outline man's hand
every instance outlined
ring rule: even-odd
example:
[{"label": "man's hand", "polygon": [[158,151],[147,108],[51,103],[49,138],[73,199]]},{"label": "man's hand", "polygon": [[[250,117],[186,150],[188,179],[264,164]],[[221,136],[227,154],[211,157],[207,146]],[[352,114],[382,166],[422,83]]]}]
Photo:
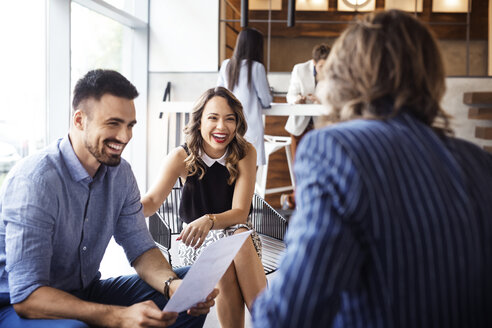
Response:
[{"label": "man's hand", "polygon": [[[215,305],[215,299],[219,293],[219,289],[214,289],[208,296],[205,302],[199,303],[187,311],[188,314],[194,316],[198,316],[204,314],[206,314],[211,310],[209,309]],[[171,282],[169,290],[170,297],[173,297],[172,296],[182,282],[182,280],[178,279],[176,279]]]},{"label": "man's hand", "polygon": [[320,102],[316,96],[312,94],[308,94],[306,101],[306,103],[311,104],[309,103],[316,104],[320,104]]},{"label": "man's hand", "polygon": [[140,302],[129,307],[122,308],[115,314],[118,316],[115,327],[129,328],[138,327],[168,327],[174,323],[178,317],[178,313],[172,312],[164,312],[160,309],[157,306],[153,301]]},{"label": "man's hand", "polygon": [[[137,327],[168,327],[173,324],[174,324],[179,314],[175,312],[164,312],[156,306],[156,304],[152,301],[140,302],[129,307],[121,307],[115,314],[117,317],[116,324],[111,326],[124,328]],[[215,305],[215,299],[219,293],[219,289],[215,289],[207,296],[206,301],[197,304],[186,312],[193,316],[198,316],[209,313],[211,307]],[[181,282],[181,280],[176,280],[177,282]],[[174,291],[179,285],[178,283]]]},{"label": "man's hand", "polygon": [[300,94],[298,95],[297,96],[297,97],[295,101],[295,104],[306,104],[306,97]]},{"label": "man's hand", "polygon": [[205,302],[199,303],[187,311],[188,314],[194,316],[198,316],[200,315],[209,313],[211,307],[215,305],[215,299],[219,293],[219,289],[214,289],[209,295],[206,300]]}]

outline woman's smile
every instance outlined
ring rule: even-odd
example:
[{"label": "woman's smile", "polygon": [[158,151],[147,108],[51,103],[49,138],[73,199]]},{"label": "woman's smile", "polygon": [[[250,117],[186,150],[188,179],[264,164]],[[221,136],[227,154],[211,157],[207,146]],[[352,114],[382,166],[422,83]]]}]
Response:
[{"label": "woman's smile", "polygon": [[227,134],[223,133],[214,133],[213,132],[212,137],[215,141],[215,142],[220,143],[224,143],[227,139]]},{"label": "woman's smile", "polygon": [[216,158],[222,156],[226,149],[229,143],[233,140],[237,125],[236,116],[228,104],[226,99],[222,97],[214,97],[206,104],[202,114],[200,128],[203,141],[203,149],[207,154],[213,158]]}]

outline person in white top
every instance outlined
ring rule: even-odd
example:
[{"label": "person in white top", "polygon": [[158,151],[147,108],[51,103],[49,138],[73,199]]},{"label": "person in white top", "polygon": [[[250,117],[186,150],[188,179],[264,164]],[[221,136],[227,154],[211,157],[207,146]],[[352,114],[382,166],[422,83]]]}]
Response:
[{"label": "person in white top", "polygon": [[258,30],[251,28],[246,28],[239,33],[233,55],[230,59],[225,60],[222,64],[220,70],[217,85],[228,88],[239,100],[242,104],[246,121],[248,125],[248,129],[245,135],[246,140],[253,144],[257,152],[257,166],[265,165],[264,134],[264,127],[262,117],[262,108],[269,108],[273,99],[270,90],[263,61],[263,35]]},{"label": "person in white top", "polygon": [[[302,104],[319,103],[314,94],[317,82],[319,78],[318,72],[320,72],[328,56],[330,49],[327,45],[322,43],[314,47],[312,53],[312,59],[306,62],[295,65],[292,71],[290,83],[286,98],[289,104]],[[314,128],[313,117],[309,116],[296,116],[290,115],[285,126],[285,130],[291,135],[291,153],[294,160],[296,149],[299,142],[304,135],[306,133]],[[281,204],[284,209],[295,208],[294,193],[290,194],[283,194],[281,197]]]}]

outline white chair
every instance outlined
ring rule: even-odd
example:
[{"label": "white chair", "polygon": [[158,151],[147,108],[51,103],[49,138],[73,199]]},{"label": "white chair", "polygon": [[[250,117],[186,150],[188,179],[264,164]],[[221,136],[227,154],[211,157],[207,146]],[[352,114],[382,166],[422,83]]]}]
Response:
[{"label": "white chair", "polygon": [[[264,135],[265,149],[265,153],[266,161],[265,165],[258,167],[256,178],[255,190],[263,199],[266,194],[277,193],[287,191],[294,190],[295,185],[293,172],[292,167],[292,161],[290,147],[291,141],[291,137]],[[266,189],[269,160],[270,155],[275,152],[283,148],[285,148],[291,183],[291,185],[287,186]]]}]

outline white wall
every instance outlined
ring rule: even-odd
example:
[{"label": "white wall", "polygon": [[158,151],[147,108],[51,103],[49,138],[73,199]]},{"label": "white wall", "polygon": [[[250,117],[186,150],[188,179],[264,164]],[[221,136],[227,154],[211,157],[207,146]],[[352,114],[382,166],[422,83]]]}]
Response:
[{"label": "white wall", "polygon": [[151,0],[150,13],[150,38],[149,71],[154,72],[217,72],[218,63],[219,31],[219,0]]},{"label": "white wall", "polygon": [[167,146],[167,141],[168,125],[166,119],[159,119],[159,114],[161,110],[158,105],[162,102],[165,87],[168,81],[171,81],[171,101],[195,101],[206,90],[216,85],[218,72],[212,72],[210,73],[150,73],[149,77],[148,128],[148,142],[147,185],[150,187],[157,176],[160,163],[168,151]]},{"label": "white wall", "polygon": [[168,152],[166,138],[168,131],[168,126],[164,120],[159,119],[159,110],[158,105],[162,100],[165,87],[169,80],[172,84],[171,100],[175,101],[184,100],[190,101],[195,100],[208,88],[216,85],[219,57],[219,0],[150,0],[149,35],[149,80],[147,132],[148,143],[147,170],[147,187],[151,186],[157,174],[161,161]]}]

